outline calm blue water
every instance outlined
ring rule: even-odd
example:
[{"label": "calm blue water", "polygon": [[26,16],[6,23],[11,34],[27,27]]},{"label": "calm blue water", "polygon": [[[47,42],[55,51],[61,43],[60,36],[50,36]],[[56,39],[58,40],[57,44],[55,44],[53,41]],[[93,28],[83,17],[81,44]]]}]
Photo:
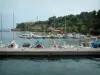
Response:
[{"label": "calm blue water", "polygon": [[[54,40],[55,40],[57,44],[61,45],[65,42],[67,43],[65,44],[78,45],[79,44],[79,40],[77,39],[73,39],[69,38],[71,39],[40,39],[38,40],[42,40],[42,42],[43,46],[47,48],[50,47]],[[20,48],[23,44],[24,43],[29,43],[33,45],[34,45],[34,44],[38,39],[27,39],[19,38],[19,35],[23,33],[21,32],[14,32],[14,40],[16,40],[16,41],[19,45]],[[2,39],[4,44],[7,46],[10,41],[13,40],[13,32],[3,32],[2,35]],[[1,38],[1,37],[0,36],[0,38]]]},{"label": "calm blue water", "polygon": [[0,58],[0,75],[100,75],[100,57],[96,57],[90,56],[91,57],[85,56],[66,56],[64,57],[58,56],[54,57],[56,56],[48,57],[36,57],[32,56],[24,57],[20,56],[20,57],[15,56],[17,57],[11,56],[13,57],[8,57]]}]

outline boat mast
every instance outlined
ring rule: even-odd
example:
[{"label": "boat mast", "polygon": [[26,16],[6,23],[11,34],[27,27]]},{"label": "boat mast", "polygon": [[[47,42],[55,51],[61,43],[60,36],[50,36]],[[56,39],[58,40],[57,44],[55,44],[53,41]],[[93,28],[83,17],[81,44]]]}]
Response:
[{"label": "boat mast", "polygon": [[54,15],[54,34],[55,32],[55,13]]},{"label": "boat mast", "polygon": [[45,23],[44,25],[44,36],[45,34]]},{"label": "boat mast", "polygon": [[65,35],[66,33],[66,16],[65,18]]},{"label": "boat mast", "polygon": [[2,11],[1,13],[1,42],[2,40]]},{"label": "boat mast", "polygon": [[36,33],[38,30],[38,15],[37,18],[37,26]]},{"label": "boat mast", "polygon": [[13,41],[14,39],[14,11],[13,13]]}]

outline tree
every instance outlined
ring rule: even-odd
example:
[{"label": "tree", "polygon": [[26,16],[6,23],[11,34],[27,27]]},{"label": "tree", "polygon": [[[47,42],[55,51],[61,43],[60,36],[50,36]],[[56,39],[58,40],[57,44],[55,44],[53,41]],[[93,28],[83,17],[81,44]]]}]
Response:
[{"label": "tree", "polygon": [[81,33],[85,34],[87,31],[87,27],[84,25],[82,25],[80,31]]},{"label": "tree", "polygon": [[100,20],[100,8],[97,13],[97,16]]},{"label": "tree", "polygon": [[59,28],[58,29],[62,27],[65,29],[64,26],[65,28],[64,24],[65,26],[65,17],[66,19],[66,31],[71,32],[79,32],[84,33],[84,34],[88,32],[89,34],[90,30],[88,29],[92,28],[93,30],[91,34],[93,33],[94,34],[100,34],[99,32],[100,30],[100,9],[97,11],[94,10],[90,12],[82,12],[79,14],[75,15],[71,14],[69,15],[57,17],[55,16],[49,17],[48,20],[42,21],[30,22],[26,22],[17,24],[16,28],[18,29],[25,30],[26,31],[31,29],[29,28],[36,26],[37,25],[42,27],[41,31],[43,31],[44,23],[46,26],[46,31],[48,31],[47,28],[48,27],[52,26],[53,28],[55,23],[55,28]]},{"label": "tree", "polygon": [[78,27],[77,26],[73,26],[73,30],[74,32],[78,32]]}]

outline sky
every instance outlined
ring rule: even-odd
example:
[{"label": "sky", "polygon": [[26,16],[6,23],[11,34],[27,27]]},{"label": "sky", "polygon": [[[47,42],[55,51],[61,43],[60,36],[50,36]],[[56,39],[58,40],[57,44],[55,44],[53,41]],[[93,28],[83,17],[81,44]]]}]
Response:
[{"label": "sky", "polygon": [[62,16],[72,14],[80,14],[81,12],[88,11],[88,12],[91,11],[96,10],[97,12],[100,8],[100,0],[0,0],[0,12],[2,12],[2,21],[3,25],[2,23],[3,28],[13,28],[13,13],[14,11],[14,15],[15,19],[14,17],[15,24],[14,22],[14,27],[16,27],[16,23],[28,22],[32,22],[37,21],[37,17],[38,15],[38,20],[39,20],[43,21],[48,19],[49,17],[54,16],[54,15],[58,17],[58,16]]}]

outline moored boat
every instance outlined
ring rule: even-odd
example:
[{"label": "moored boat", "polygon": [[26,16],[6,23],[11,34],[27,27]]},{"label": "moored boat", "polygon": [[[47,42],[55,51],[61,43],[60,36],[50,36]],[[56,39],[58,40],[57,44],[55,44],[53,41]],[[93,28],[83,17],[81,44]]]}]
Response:
[{"label": "moored boat", "polygon": [[4,48],[5,46],[6,45],[1,42],[3,41],[0,41],[0,48]]},{"label": "moored boat", "polygon": [[[8,44],[8,48],[18,48],[18,44],[15,42],[14,37],[14,30],[13,33],[13,40],[9,42],[11,43]],[[14,28],[14,11],[13,13],[13,30]]]},{"label": "moored boat", "polygon": [[24,43],[22,46],[22,48],[31,48],[32,46],[32,45],[28,43]]},{"label": "moored boat", "polygon": [[0,44],[0,48],[4,48],[5,46],[2,41],[2,12],[1,14],[1,29],[0,30],[1,34],[0,37],[1,35],[0,41],[1,39]]},{"label": "moored boat", "polygon": [[35,35],[31,33],[25,33],[23,34],[22,34],[18,37],[23,38],[31,38]]},{"label": "moored boat", "polygon": [[11,41],[10,42],[8,45],[8,48],[18,48],[18,45],[15,41],[15,40]]},{"label": "moored boat", "polygon": [[32,47],[33,48],[35,48],[39,49],[40,48],[44,48],[42,45],[42,41],[39,40],[38,39]]},{"label": "moored boat", "polygon": [[53,42],[50,48],[55,49],[59,49],[59,47],[56,43],[56,41],[53,41]]}]

